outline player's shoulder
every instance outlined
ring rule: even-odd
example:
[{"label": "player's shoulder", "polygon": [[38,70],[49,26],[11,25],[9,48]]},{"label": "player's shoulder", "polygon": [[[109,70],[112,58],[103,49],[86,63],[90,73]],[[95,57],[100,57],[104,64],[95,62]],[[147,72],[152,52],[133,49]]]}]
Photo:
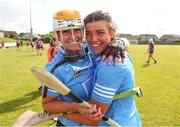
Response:
[{"label": "player's shoulder", "polygon": [[125,71],[125,66],[127,65],[120,63],[117,64],[119,65],[114,65],[114,63],[109,64],[111,65],[108,64],[108,60],[106,60],[102,63],[99,63],[97,67],[97,71],[99,72],[111,74],[116,73],[120,73],[124,71]]},{"label": "player's shoulder", "polygon": [[124,68],[126,65],[127,67],[127,65],[129,62],[129,56],[128,55],[130,54],[126,53],[128,54],[125,54],[124,62],[123,63],[120,57],[118,62],[119,63],[115,65],[114,60],[112,60],[111,64],[108,64],[108,58],[106,58],[106,60],[104,62],[97,64],[102,67],[113,68]]}]

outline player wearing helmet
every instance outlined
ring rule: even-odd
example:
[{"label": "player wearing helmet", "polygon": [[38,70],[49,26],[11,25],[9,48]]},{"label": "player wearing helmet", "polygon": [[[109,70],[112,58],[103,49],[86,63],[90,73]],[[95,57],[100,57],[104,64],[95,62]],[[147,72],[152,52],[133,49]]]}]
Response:
[{"label": "player wearing helmet", "polygon": [[[83,22],[80,17],[80,13],[78,11],[68,10],[64,10],[55,14],[53,20],[53,27],[56,36],[63,46],[65,52],[64,57],[66,59],[72,61],[76,61],[77,59],[81,59],[82,55],[83,56],[82,52],[82,48],[83,44],[82,42],[84,38],[83,33],[84,28],[83,26]],[[72,36],[69,36],[70,35]]]},{"label": "player wearing helmet", "polygon": [[156,59],[155,58],[153,55],[154,51],[154,45],[155,45],[152,37],[149,41],[148,50],[148,54],[149,52],[147,63],[149,63],[151,57],[153,59],[155,64],[157,63]]},{"label": "player wearing helmet", "polygon": [[[91,54],[88,48],[86,43],[83,42],[84,37],[83,26],[83,22],[80,17],[80,13],[78,11],[72,10],[63,10],[56,13],[53,18],[53,28],[55,35],[56,39],[60,42],[62,46],[60,48],[57,54],[54,58],[52,62],[48,63],[46,66],[46,70],[50,71],[54,75],[73,91],[79,97],[84,100],[88,100],[89,99],[92,88],[92,79],[94,71],[94,67],[90,55]],[[42,102],[44,110],[48,112],[54,113],[67,112],[80,112],[81,107],[80,105],[73,102],[69,99],[65,97],[57,92],[43,87],[44,91],[43,100]],[[62,116],[63,117],[59,117],[57,125],[60,126],[64,125],[75,126],[79,126],[80,124],[76,122],[69,120]]]}]

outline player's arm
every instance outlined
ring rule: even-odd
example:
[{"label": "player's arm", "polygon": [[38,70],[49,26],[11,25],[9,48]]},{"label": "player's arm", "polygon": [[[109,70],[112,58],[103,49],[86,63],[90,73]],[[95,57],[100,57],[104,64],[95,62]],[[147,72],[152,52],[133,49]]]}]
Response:
[{"label": "player's arm", "polygon": [[[58,99],[59,93],[56,91],[49,89],[47,89],[46,96],[45,95],[42,99],[42,106],[44,110],[45,111],[51,113],[59,113],[70,112],[74,112],[78,110],[78,108],[79,104],[72,102],[65,102]],[[43,85],[42,90],[44,93],[44,87]]]},{"label": "player's arm", "polygon": [[[43,98],[42,102],[43,108],[45,111],[52,113],[61,113],[68,112],[68,114],[66,115],[64,115],[64,117],[80,123],[83,124],[85,124],[93,126],[97,125],[97,123],[102,119],[100,118],[104,115],[99,115],[100,110],[96,113],[94,113],[96,109],[96,106],[91,107],[93,108],[87,109],[83,107],[77,103],[73,102],[65,102],[57,100],[57,98],[55,97],[48,96],[44,98]],[[87,115],[84,115],[85,114]],[[89,118],[91,119],[88,119]]]},{"label": "player's arm", "polygon": [[[93,107],[88,109],[83,106],[79,103],[73,102],[65,102],[60,100],[55,96],[47,96],[42,99],[42,104],[44,111],[51,113],[69,113],[67,114],[71,113],[75,113],[74,112],[82,114],[87,114],[94,113],[96,111],[96,106],[91,106]],[[94,115],[96,114],[92,114]]]},{"label": "player's arm", "polygon": [[44,111],[51,113],[57,113],[72,112],[76,112],[77,110],[77,105],[78,107],[77,103],[71,102],[66,102],[60,101],[56,98],[58,97],[47,96],[46,97],[42,99],[42,104]]}]

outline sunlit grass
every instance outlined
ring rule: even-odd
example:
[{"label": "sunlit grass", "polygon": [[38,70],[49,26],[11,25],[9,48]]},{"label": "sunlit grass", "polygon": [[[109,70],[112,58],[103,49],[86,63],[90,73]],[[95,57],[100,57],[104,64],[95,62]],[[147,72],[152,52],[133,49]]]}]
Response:
[{"label": "sunlit grass", "polygon": [[[144,94],[143,98],[136,98],[136,102],[142,119],[143,125],[154,126],[161,126],[165,125],[176,126],[180,125],[180,73],[180,46],[160,45],[156,46],[155,55],[157,59],[158,63],[154,64],[152,60],[148,65],[146,64],[147,58],[147,45],[132,45],[130,48],[130,53],[132,57],[134,62],[135,72],[136,84],[142,88]],[[39,82],[35,79],[30,70],[31,66],[35,65],[36,66],[44,67],[47,61],[47,44],[45,50],[42,56],[37,56],[36,52],[32,52],[30,48],[29,49],[25,46],[19,51],[16,50],[16,48],[2,49],[0,51],[0,126],[11,126],[17,117],[24,112],[29,109],[38,112],[42,112],[41,104],[41,100],[40,93],[36,90],[39,86]],[[53,122],[51,121],[41,125],[48,125]]]},{"label": "sunlit grass", "polygon": [[13,39],[4,37],[0,37],[0,41],[9,42],[15,42],[17,40]]},{"label": "sunlit grass", "polygon": [[132,46],[130,51],[132,56],[134,60],[136,83],[138,85],[142,87],[144,96],[142,99],[136,99],[138,107],[138,109],[142,118],[143,124],[144,125],[152,125],[156,126],[171,125],[180,125],[180,90],[180,86],[179,88],[180,82],[180,46],[160,45],[156,46],[155,49],[155,54],[154,54],[158,62],[157,64],[154,64],[154,61],[150,61],[150,64],[146,64],[147,59],[148,55],[146,52],[147,52],[147,46],[140,45]]}]

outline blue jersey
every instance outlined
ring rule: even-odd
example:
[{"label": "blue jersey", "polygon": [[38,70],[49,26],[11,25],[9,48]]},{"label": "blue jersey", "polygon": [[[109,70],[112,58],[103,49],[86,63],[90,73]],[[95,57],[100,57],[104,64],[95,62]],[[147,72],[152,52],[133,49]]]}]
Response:
[{"label": "blue jersey", "polygon": [[[135,104],[134,96],[128,96],[118,100],[113,100],[113,96],[117,93],[118,93],[134,88],[135,84],[134,77],[134,71],[132,61],[130,57],[131,56],[126,56],[129,54],[125,54],[125,63],[122,64],[120,60],[117,66],[107,64],[107,60],[103,63],[98,64],[96,70],[95,69],[94,82],[94,87],[91,98],[99,102],[103,103],[110,104],[110,106],[106,113],[106,116],[112,119],[120,124],[120,125],[125,126],[142,126],[141,124],[141,120],[137,111]],[[110,125],[106,124],[103,120],[98,124],[101,126],[108,126]],[[100,58],[97,58],[96,61],[98,63],[100,62]]]},{"label": "blue jersey", "polygon": [[[53,74],[69,88],[70,88],[73,93],[79,97],[84,100],[89,100],[91,95],[93,86],[92,87],[92,82],[94,73],[94,69],[95,69],[92,63],[91,59],[89,55],[85,55],[85,58],[81,59],[83,60],[78,60],[75,62],[66,62],[58,67],[53,73]],[[52,62],[51,62],[46,65],[46,70],[49,71],[51,70],[54,65],[63,59],[63,55],[64,51],[63,49],[60,49],[57,54],[54,58]],[[72,101],[70,99],[55,91],[48,89],[47,95],[50,96],[58,97],[61,101],[70,102]],[[67,119],[62,116],[58,118],[64,126],[80,126],[80,124],[78,123]]]}]

